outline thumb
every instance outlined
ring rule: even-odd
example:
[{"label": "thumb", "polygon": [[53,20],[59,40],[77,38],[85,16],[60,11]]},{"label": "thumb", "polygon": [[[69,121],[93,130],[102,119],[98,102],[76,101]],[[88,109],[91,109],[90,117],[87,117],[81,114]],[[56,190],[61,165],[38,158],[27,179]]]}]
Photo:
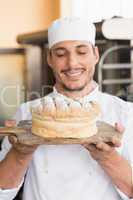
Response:
[{"label": "thumb", "polygon": [[119,133],[123,133],[125,129],[123,125],[122,124],[117,122],[116,124],[115,122],[115,128]]},{"label": "thumb", "polygon": [[9,136],[9,142],[14,145],[15,144],[18,142],[17,139],[17,137],[13,135],[11,136]]}]

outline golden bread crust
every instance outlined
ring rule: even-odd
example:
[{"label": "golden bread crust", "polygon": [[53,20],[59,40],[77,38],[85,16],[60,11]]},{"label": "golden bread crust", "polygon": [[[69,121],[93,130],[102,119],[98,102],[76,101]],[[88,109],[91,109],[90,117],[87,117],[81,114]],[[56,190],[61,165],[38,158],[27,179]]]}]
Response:
[{"label": "golden bread crust", "polygon": [[100,109],[99,105],[95,102],[90,102],[90,104],[88,107],[78,106],[74,106],[68,105],[67,109],[63,109],[58,106],[58,110],[56,106],[52,109],[50,109],[50,106],[46,106],[46,105],[40,108],[36,108],[32,110],[32,133],[39,136],[46,138],[86,138],[91,136],[97,133],[97,129],[96,125],[97,117],[98,117],[100,113]]}]

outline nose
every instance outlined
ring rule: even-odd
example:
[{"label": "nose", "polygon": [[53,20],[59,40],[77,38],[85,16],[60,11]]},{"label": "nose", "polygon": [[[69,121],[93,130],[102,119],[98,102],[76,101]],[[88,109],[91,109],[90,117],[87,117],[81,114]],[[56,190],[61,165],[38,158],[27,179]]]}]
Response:
[{"label": "nose", "polygon": [[68,57],[68,65],[69,67],[73,67],[77,65],[78,61],[77,56],[74,54],[70,54]]}]

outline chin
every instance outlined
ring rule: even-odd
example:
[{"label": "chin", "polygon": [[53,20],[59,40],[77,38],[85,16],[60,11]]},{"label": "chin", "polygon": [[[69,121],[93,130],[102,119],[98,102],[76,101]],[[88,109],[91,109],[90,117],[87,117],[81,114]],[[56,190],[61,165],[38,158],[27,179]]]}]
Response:
[{"label": "chin", "polygon": [[78,91],[82,91],[85,87],[85,85],[75,86],[72,87],[72,86],[63,85],[63,88],[67,91],[75,92]]}]

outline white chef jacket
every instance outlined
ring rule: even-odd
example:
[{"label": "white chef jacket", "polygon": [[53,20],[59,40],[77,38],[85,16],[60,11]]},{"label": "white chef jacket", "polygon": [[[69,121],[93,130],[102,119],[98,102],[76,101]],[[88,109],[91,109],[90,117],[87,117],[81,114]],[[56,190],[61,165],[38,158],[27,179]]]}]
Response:
[{"label": "white chef jacket", "polygon": [[[90,200],[118,200],[122,199],[127,200],[130,199],[123,193],[112,183],[110,178],[104,171],[101,167],[91,156],[88,151],[83,146],[74,144],[76,145],[40,145],[35,152],[26,174],[24,185],[23,200]],[[103,93],[99,91],[97,86],[89,95],[84,97],[79,101],[84,101],[88,100],[92,101],[96,101],[100,104],[102,111],[102,115],[100,119],[101,120],[111,124],[112,126],[116,122],[120,122],[124,125],[126,129],[123,136],[122,142],[122,146],[116,150],[132,164],[133,164],[133,132],[132,128],[133,116],[133,104],[122,100],[114,96]],[[31,119],[30,108],[39,104],[42,99],[38,99],[33,101],[25,103],[20,107],[16,114],[16,119],[19,123],[20,120]],[[12,200],[15,196],[19,189],[21,185],[17,188],[5,190],[0,190],[0,200]],[[9,143],[7,137],[2,145],[2,150],[0,153],[0,158],[3,159],[6,154],[9,150],[11,145]],[[71,99],[60,94],[54,89],[54,91],[48,95],[53,96],[59,96],[62,98],[67,98],[67,101],[71,101]]]}]

